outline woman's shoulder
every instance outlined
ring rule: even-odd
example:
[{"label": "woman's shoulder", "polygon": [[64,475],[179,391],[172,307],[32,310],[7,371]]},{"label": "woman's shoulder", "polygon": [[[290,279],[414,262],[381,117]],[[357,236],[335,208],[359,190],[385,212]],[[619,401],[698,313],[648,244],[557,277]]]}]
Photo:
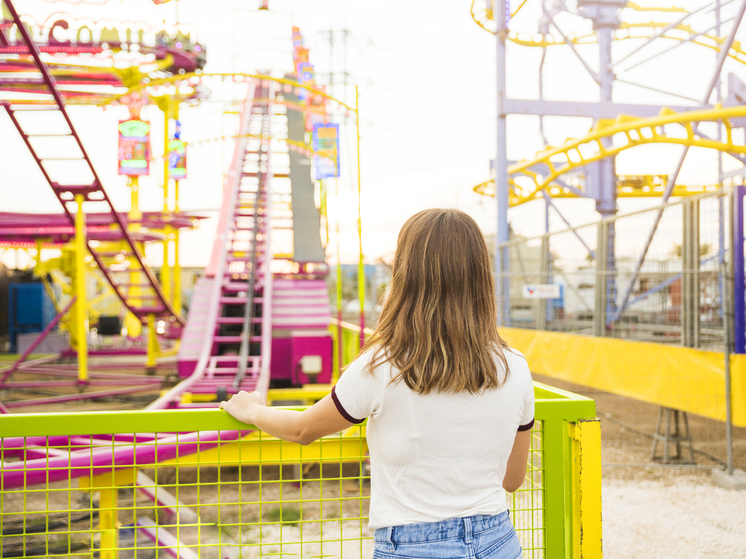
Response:
[{"label": "woman's shoulder", "polygon": [[509,377],[519,378],[527,382],[531,382],[531,375],[529,366],[525,357],[521,352],[516,349],[507,346],[503,351],[505,357],[508,365]]},{"label": "woman's shoulder", "polygon": [[377,379],[383,373],[391,375],[391,365],[383,359],[378,347],[372,347],[366,348],[351,362],[346,369],[358,371],[361,375],[363,372]]},{"label": "woman's shoulder", "polygon": [[527,367],[528,366],[526,357],[518,350],[514,348],[510,347],[505,347],[504,351],[506,358],[510,363],[518,363],[522,364]]}]

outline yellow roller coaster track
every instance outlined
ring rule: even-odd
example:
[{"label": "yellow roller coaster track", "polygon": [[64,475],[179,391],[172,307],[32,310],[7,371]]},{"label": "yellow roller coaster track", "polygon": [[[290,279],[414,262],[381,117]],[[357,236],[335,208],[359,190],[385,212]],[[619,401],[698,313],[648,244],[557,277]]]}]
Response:
[{"label": "yellow roller coaster track", "polygon": [[[692,39],[698,32],[688,25],[680,24],[671,28],[663,35],[656,38],[682,42],[688,41],[696,45],[719,51],[724,39],[705,32]],[[659,30],[669,26],[671,22],[622,22],[616,30],[614,36],[614,40],[643,39],[648,39],[656,35]],[[566,44],[564,39],[557,39],[553,36],[548,34],[532,34],[523,32],[509,31],[506,38],[516,44],[527,47],[546,48]],[[481,28],[490,33],[494,33],[494,22],[489,11],[485,8],[475,10],[476,0],[472,3],[471,14],[473,19]],[[594,32],[579,36],[568,36],[566,40],[575,45],[585,45],[597,43],[597,38]],[[686,9],[656,7],[644,8],[630,2],[626,7],[638,11],[686,13]],[[729,57],[741,63],[746,64],[746,52],[742,48],[740,42],[735,41],[730,49]],[[524,1],[511,16],[515,16],[525,3]]]},{"label": "yellow roller coaster track", "polygon": [[[646,118],[621,115],[614,120],[601,119],[586,136],[576,139],[569,139],[561,146],[548,148],[537,153],[533,159],[520,161],[508,167],[511,206],[516,206],[537,198],[542,190],[549,188],[550,195],[554,191],[564,197],[570,196],[568,190],[554,182],[560,176],[605,158],[615,156],[625,150],[646,144],[671,144],[712,149],[737,155],[746,155],[746,146],[738,145],[733,142],[731,119],[746,117],[746,106],[727,107],[717,107],[680,113],[664,108],[658,116]],[[700,122],[719,122],[725,127],[725,140],[719,141],[698,136],[694,129]],[[490,180],[474,187],[475,192],[487,195],[494,195],[494,181]],[[708,187],[690,188],[679,186],[673,193],[674,197],[699,193]],[[634,188],[625,190],[623,182],[618,195],[623,196],[636,196]],[[676,125],[678,134],[664,134],[664,127]],[[545,167],[549,174],[542,174],[534,169],[538,166]],[[611,145],[604,145],[604,139],[611,139]],[[642,194],[654,197],[655,193]]]}]

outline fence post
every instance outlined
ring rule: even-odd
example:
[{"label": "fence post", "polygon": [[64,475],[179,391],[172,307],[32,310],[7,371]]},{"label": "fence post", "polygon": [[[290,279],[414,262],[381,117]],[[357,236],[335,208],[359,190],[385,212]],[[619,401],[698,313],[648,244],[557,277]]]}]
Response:
[{"label": "fence post", "polygon": [[[545,234],[541,241],[540,254],[539,271],[540,283],[544,284],[549,283],[549,271],[550,249],[550,236]],[[536,302],[538,307],[537,311],[536,330],[547,330],[548,305],[549,299],[540,299]]]},{"label": "fence post", "polygon": [[692,228],[693,260],[694,265],[691,272],[692,288],[692,326],[693,330],[692,335],[692,347],[700,347],[700,342],[701,318],[700,305],[701,307],[700,296],[701,289],[700,280],[701,252],[700,239],[700,198],[692,199]]},{"label": "fence post", "polygon": [[566,475],[569,470],[569,460],[567,444],[567,423],[561,418],[543,420],[543,450],[544,478],[545,519],[544,517],[546,555],[546,559],[569,559],[570,543],[567,537],[567,525],[571,520],[568,509],[569,505],[566,492],[569,487],[569,481]]},{"label": "fence post", "polygon": [[746,192],[746,186],[738,185],[733,188],[732,201],[732,252],[733,288],[734,338],[734,354],[746,354],[746,304],[744,288],[745,282],[744,255],[744,196]]},{"label": "fence post", "polygon": [[607,284],[606,270],[607,266],[607,225],[604,220],[598,222],[597,234],[596,263],[595,286],[595,303],[593,327],[594,327],[594,336],[598,337],[602,337],[606,335],[606,306]]},{"label": "fence post", "polygon": [[572,440],[572,506],[573,558],[582,559],[600,559],[602,555],[602,497],[601,466],[601,436],[600,419],[581,419],[569,426],[569,433]]},{"label": "fence post", "polygon": [[699,265],[699,250],[697,213],[695,200],[685,198],[682,202],[682,243],[681,247],[682,269],[681,296],[681,325],[682,329],[681,342],[684,347],[695,347],[698,318],[698,289],[695,272]]}]

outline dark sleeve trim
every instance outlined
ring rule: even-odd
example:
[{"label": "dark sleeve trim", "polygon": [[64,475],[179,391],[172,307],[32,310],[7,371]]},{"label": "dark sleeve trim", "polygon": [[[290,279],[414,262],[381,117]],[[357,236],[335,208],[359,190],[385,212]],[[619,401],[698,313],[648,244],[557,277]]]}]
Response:
[{"label": "dark sleeve trim", "polygon": [[523,425],[519,425],[518,429],[519,433],[521,431],[525,431],[530,430],[533,426],[536,420],[532,419],[529,424]]},{"label": "dark sleeve trim", "polygon": [[335,390],[336,386],[333,386],[331,393],[332,399],[339,413],[348,421],[354,424],[358,424],[363,422],[365,418],[361,419],[357,419],[353,417],[345,410],[343,406],[340,402],[336,394]]}]

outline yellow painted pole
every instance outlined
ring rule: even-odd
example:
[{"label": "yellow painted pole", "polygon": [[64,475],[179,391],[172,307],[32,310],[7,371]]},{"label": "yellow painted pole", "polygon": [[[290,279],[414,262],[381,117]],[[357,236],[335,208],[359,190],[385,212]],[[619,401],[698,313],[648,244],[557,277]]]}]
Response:
[{"label": "yellow painted pole", "polygon": [[321,201],[321,205],[322,213],[324,217],[325,229],[325,240],[326,238],[325,248],[329,246],[329,220],[327,200],[327,188],[326,184],[322,181],[320,181]]},{"label": "yellow painted pole", "polygon": [[337,340],[338,364],[337,379],[341,373],[341,370],[344,365],[343,360],[342,304],[342,298],[343,294],[342,283],[341,256],[341,247],[340,218],[341,214],[339,202],[339,190],[338,179],[334,177],[335,187],[336,209],[336,242],[337,264],[336,276],[337,282],[337,320],[338,324],[337,329]]},{"label": "yellow painted pole", "polygon": [[[174,228],[173,233],[174,255],[173,278],[173,297],[172,301],[175,309],[180,313],[182,302],[182,298],[181,271],[179,254],[180,244],[180,234],[178,228]],[[180,180],[174,180],[174,213],[179,213],[179,192]]]},{"label": "yellow painted pole", "polygon": [[[163,172],[164,204],[163,213],[167,215],[170,211],[169,206],[169,166],[168,162],[170,134],[169,133],[169,123],[172,110],[171,100],[164,99],[163,107],[164,119],[163,153]],[[169,257],[171,228],[166,226],[164,230],[166,237],[163,243],[163,264],[161,270],[161,284],[164,295],[167,300],[172,301],[171,280],[171,271]]]},{"label": "yellow painted pole", "polygon": [[169,259],[171,228],[170,226],[165,226],[164,231],[166,237],[163,242],[163,264],[161,270],[161,284],[164,295],[167,300],[172,301],[171,284],[171,271]]},{"label": "yellow painted pole", "polygon": [[361,174],[360,151],[360,129],[359,96],[358,87],[356,84],[355,89],[355,105],[356,127],[357,170],[358,204],[358,226],[359,248],[358,283],[358,292],[360,303],[360,349],[365,343],[365,312],[364,308],[365,300],[365,279],[363,255],[362,234],[361,191]]},{"label": "yellow painted pole", "polygon": [[178,229],[174,229],[174,257],[173,280],[173,285],[174,289],[173,294],[173,305],[177,312],[181,312],[182,301],[181,268],[179,258],[179,252],[180,234]]},{"label": "yellow painted pole", "polygon": [[78,383],[87,383],[89,379],[88,370],[88,346],[87,342],[88,328],[86,289],[86,266],[85,257],[87,250],[85,215],[83,209],[84,196],[78,193],[75,197],[77,208],[75,220],[75,291],[77,298],[75,305],[78,364]]},{"label": "yellow painted pole", "polygon": [[100,559],[117,559],[118,555],[118,533],[119,529],[118,514],[118,488],[114,486],[114,475],[110,473],[95,477],[100,478],[99,517],[99,528],[101,532],[100,549]]},{"label": "yellow painted pole", "polygon": [[[140,225],[139,221],[143,218],[139,206],[139,176],[131,176],[129,181],[131,192],[131,207],[127,217],[130,222],[130,230],[135,231],[140,230]],[[125,323],[128,337],[133,338],[139,337],[142,331],[142,321],[130,312],[126,312]],[[134,272],[129,274],[129,279],[131,286],[129,290],[129,298],[136,306],[139,302],[136,297],[141,291],[139,286],[136,285],[140,283],[140,273]]]},{"label": "yellow painted pole", "polygon": [[169,99],[164,98],[162,106],[164,121],[163,152],[163,177],[164,199],[164,213],[169,213],[169,179],[168,156],[169,151],[168,146],[170,138],[169,129],[171,107]]},{"label": "yellow painted pole", "polygon": [[581,419],[577,423],[568,425],[572,442],[573,469],[572,498],[572,509],[573,557],[577,559],[602,559],[602,485],[601,456],[601,432],[599,419]]},{"label": "yellow painted pole", "polygon": [[[131,208],[128,214],[128,221],[140,221],[142,218],[142,214],[139,208],[139,176],[130,176],[131,202]],[[131,230],[137,230],[141,227],[139,223],[133,223],[129,226]]]},{"label": "yellow painted pole", "polygon": [[155,370],[156,364],[156,360],[159,350],[157,337],[155,315],[149,314],[147,317],[148,337],[147,348],[146,369],[149,374]]}]

